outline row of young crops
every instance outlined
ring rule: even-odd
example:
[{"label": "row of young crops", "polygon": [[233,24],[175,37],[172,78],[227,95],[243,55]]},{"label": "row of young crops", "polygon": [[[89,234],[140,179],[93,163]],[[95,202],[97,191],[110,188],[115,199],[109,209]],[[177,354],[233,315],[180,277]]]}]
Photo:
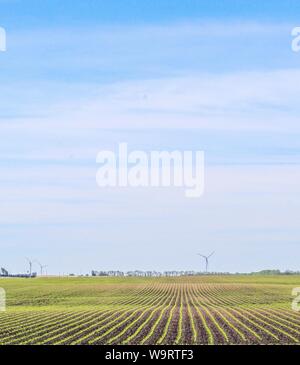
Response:
[{"label": "row of young crops", "polygon": [[[52,310],[42,308],[34,310],[8,312],[0,314],[0,344],[141,344],[274,344],[278,343],[291,344],[300,342],[300,315],[288,308],[285,302],[278,299],[276,292],[268,291],[268,287],[263,287],[258,291],[255,287],[242,285],[199,283],[161,283],[156,281],[142,287],[138,285],[135,289],[124,292],[116,290],[113,296],[102,305],[92,305],[83,308],[70,306],[65,308]],[[275,305],[275,296],[277,300]]]}]

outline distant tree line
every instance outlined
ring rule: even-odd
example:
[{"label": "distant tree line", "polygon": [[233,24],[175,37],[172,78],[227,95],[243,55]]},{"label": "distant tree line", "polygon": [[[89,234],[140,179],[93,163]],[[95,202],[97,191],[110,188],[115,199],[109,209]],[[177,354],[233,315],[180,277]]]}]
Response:
[{"label": "distant tree line", "polygon": [[300,275],[300,271],[296,271],[288,270],[281,272],[283,271],[277,270],[262,270],[258,272],[249,273],[252,275]]},{"label": "distant tree line", "polygon": [[262,270],[258,272],[243,273],[235,272],[237,273],[221,272],[209,272],[183,271],[166,271],[162,272],[154,271],[145,271],[137,270],[124,272],[119,270],[101,271],[92,270],[91,275],[95,277],[95,276],[118,277],[174,277],[185,276],[218,275],[277,275],[300,275],[300,271],[293,271],[289,270],[282,272],[279,270]]},{"label": "distant tree line", "polygon": [[8,277],[25,278],[32,278],[36,277],[36,273],[28,274],[10,274],[5,268],[1,267],[0,270],[0,277]]}]

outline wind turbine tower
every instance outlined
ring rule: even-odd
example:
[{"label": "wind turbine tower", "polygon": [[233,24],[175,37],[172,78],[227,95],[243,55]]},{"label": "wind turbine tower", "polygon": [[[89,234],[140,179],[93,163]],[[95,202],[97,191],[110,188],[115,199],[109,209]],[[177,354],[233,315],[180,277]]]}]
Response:
[{"label": "wind turbine tower", "polygon": [[197,254],[200,256],[204,258],[205,260],[206,267],[206,271],[204,272],[208,273],[209,259],[214,253],[213,251],[211,254],[207,256],[201,254]]},{"label": "wind turbine tower", "polygon": [[32,261],[28,258],[25,259],[28,261],[29,265],[29,274],[31,277],[32,273]]},{"label": "wind turbine tower", "polygon": [[39,265],[40,269],[40,276],[43,276],[43,270],[48,266],[46,265],[42,265],[39,261],[35,260],[35,262]]}]

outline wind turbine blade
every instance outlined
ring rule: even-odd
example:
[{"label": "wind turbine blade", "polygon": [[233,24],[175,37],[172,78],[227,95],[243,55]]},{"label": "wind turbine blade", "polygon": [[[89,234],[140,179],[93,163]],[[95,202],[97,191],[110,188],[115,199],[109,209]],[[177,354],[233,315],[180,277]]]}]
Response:
[{"label": "wind turbine blade", "polygon": [[40,262],[38,260],[34,260],[34,262],[35,262],[41,267],[42,266]]}]

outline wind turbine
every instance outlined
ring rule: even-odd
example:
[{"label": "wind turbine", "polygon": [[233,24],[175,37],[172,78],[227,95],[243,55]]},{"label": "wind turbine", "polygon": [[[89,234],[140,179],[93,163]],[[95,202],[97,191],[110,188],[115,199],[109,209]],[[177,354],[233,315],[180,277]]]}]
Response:
[{"label": "wind turbine", "polygon": [[208,267],[209,261],[208,259],[214,254],[214,250],[210,255],[206,256],[201,254],[197,254],[200,256],[204,258],[205,259],[206,267],[206,274],[208,271]]},{"label": "wind turbine", "polygon": [[32,274],[32,261],[28,258],[26,257],[27,262],[28,260],[30,270],[29,271],[30,277]]},{"label": "wind turbine", "polygon": [[49,265],[42,265],[39,261],[35,260],[35,261],[40,267],[40,271],[42,277],[43,275],[43,269],[47,267]]}]

